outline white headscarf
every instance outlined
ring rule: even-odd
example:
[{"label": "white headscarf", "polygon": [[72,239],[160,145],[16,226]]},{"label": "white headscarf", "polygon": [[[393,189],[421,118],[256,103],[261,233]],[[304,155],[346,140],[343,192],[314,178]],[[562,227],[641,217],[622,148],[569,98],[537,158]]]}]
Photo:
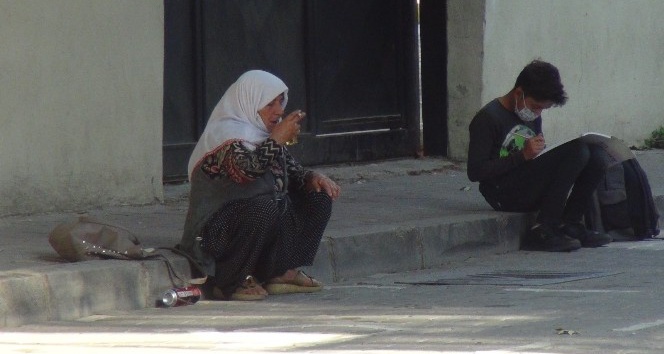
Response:
[{"label": "white headscarf", "polygon": [[208,154],[216,149],[226,141],[233,139],[239,139],[251,144],[258,144],[268,138],[269,134],[265,125],[258,112],[274,99],[283,93],[284,97],[283,107],[285,108],[288,98],[287,93],[288,89],[284,82],[273,74],[259,70],[252,70],[241,75],[226,91],[214,109],[203,133],[194,149],[189,161],[188,170],[190,180],[195,166]]}]

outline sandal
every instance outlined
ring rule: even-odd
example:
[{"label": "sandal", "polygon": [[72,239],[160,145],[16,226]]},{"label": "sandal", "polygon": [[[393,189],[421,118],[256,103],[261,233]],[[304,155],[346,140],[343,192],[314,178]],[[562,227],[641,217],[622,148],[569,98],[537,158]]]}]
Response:
[{"label": "sandal", "polygon": [[298,269],[296,276],[293,279],[285,280],[280,277],[273,278],[265,287],[265,290],[267,290],[268,294],[278,294],[301,293],[308,293],[317,292],[322,289],[322,283]]},{"label": "sandal", "polygon": [[[252,275],[248,275],[245,280],[235,291],[230,297],[225,295],[220,288],[216,287],[213,288],[213,296],[217,299],[221,300],[250,301],[257,301],[262,300],[266,298],[268,293],[261,286],[255,279]],[[254,293],[253,290],[259,288],[262,290],[264,290],[259,293]],[[252,291],[251,293],[247,293],[248,290]]]}]

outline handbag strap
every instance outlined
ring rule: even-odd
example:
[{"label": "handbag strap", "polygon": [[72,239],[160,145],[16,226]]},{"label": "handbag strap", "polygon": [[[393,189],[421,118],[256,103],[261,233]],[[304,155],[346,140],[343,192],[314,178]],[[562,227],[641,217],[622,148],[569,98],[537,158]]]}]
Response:
[{"label": "handbag strap", "polygon": [[[201,274],[206,274],[202,267],[188,254],[176,248],[170,247],[157,247],[156,249],[164,250],[168,250],[178,255],[182,256],[188,260],[191,266],[192,266]],[[202,285],[208,280],[206,275],[199,278],[193,278],[188,281],[189,284]],[[177,275],[174,270],[172,265],[166,256],[161,255],[165,260],[168,264],[169,270],[173,270],[177,278],[181,280],[182,278]]]},{"label": "handbag strap", "polygon": [[[189,284],[200,285],[204,284],[207,280],[207,276],[187,280],[176,271],[170,259],[168,259],[165,255],[158,253],[152,253],[157,249],[168,250],[186,258],[194,268],[202,274],[206,274],[205,273],[198,263],[194,261],[191,256],[175,248],[169,247],[158,247],[154,248],[141,248],[144,252],[140,259],[146,260],[155,259],[159,259],[165,262],[169,275],[172,284],[176,286],[185,286]],[[96,220],[86,216],[80,216],[79,221],[84,222],[121,229],[127,232],[131,238],[130,241],[136,245],[142,245],[142,244],[136,235],[126,228],[116,225]]]}]

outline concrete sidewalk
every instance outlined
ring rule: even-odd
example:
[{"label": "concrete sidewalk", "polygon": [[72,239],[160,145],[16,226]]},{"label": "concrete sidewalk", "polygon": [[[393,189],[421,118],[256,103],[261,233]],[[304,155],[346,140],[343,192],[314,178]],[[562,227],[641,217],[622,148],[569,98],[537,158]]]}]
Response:
[{"label": "concrete sidewalk", "polygon": [[[532,221],[532,215],[494,212],[482,198],[476,184],[468,181],[464,165],[442,159],[426,158],[386,161],[372,164],[325,167],[316,169],[339,181],[343,189],[341,198],[335,203],[332,216],[314,264],[307,272],[328,283],[374,274],[432,268],[453,262],[461,257],[475,257],[518,250],[519,240]],[[0,326],[11,326],[44,321],[73,319],[115,309],[127,310],[154,306],[161,293],[173,285],[164,260],[128,261],[106,260],[71,263],[64,262],[48,243],[48,233],[59,223],[74,219],[82,213],[133,231],[146,247],[172,247],[179,241],[187,208],[188,184],[167,186],[165,203],[143,206],[124,206],[80,212],[8,217],[0,219]],[[664,150],[636,152],[638,159],[648,174],[660,210],[664,211]],[[189,275],[189,264],[182,258],[164,250],[179,274]]]}]

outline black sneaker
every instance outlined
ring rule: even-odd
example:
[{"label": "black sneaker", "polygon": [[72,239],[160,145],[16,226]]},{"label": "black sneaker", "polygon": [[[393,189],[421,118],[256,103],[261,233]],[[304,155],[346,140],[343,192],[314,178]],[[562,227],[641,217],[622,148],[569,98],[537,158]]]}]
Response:
[{"label": "black sneaker", "polygon": [[607,244],[613,241],[612,237],[609,235],[586,229],[581,223],[566,223],[561,226],[560,229],[564,234],[580,241],[582,246],[590,248],[599,247]]},{"label": "black sneaker", "polygon": [[570,237],[564,234],[558,229],[549,225],[542,224],[538,224],[531,229],[531,234],[526,245],[525,249],[552,252],[569,252],[581,248],[581,244],[579,240]]}]

